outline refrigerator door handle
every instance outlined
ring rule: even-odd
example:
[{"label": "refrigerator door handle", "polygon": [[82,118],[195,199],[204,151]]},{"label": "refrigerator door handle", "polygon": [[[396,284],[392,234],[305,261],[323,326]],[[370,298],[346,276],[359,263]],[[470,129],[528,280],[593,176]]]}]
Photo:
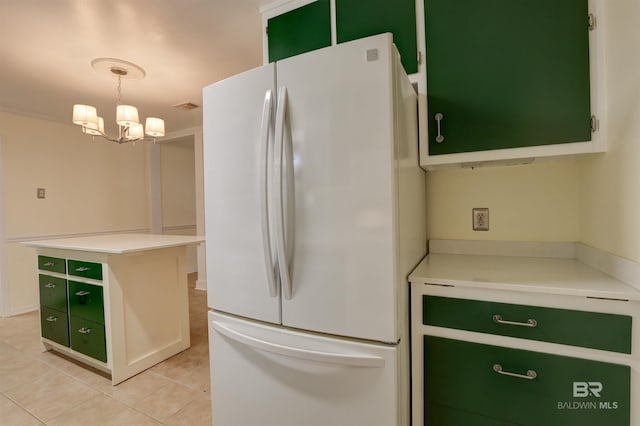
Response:
[{"label": "refrigerator door handle", "polygon": [[295,347],[267,341],[253,336],[248,335],[234,329],[228,325],[218,321],[212,321],[212,327],[219,333],[237,342],[256,349],[281,355],[305,360],[342,366],[372,368],[383,368],[385,364],[384,358],[373,355],[353,353],[327,352]]},{"label": "refrigerator door handle", "polygon": [[260,172],[260,196],[261,218],[261,225],[264,255],[268,287],[270,297],[277,297],[277,289],[275,264],[271,247],[271,242],[269,224],[268,202],[269,194],[268,185],[269,161],[269,133],[273,108],[272,91],[268,89],[265,94],[262,116],[260,136],[261,156],[262,161],[261,164],[262,169]]},{"label": "refrigerator door handle", "polygon": [[[291,150],[285,149],[284,138],[285,134],[285,121],[287,106],[287,91],[286,87],[279,87],[278,92],[277,109],[275,123],[275,138],[274,157],[275,161],[274,174],[274,187],[277,189],[275,206],[276,210],[276,220],[277,228],[275,233],[277,256],[282,288],[284,299],[289,300],[292,296],[292,286],[289,268],[290,252],[287,248],[286,240],[287,234],[291,240],[292,235],[292,229],[288,228],[292,213],[291,209],[285,213],[285,208],[290,207],[290,196],[292,181],[286,181],[283,177],[286,167],[286,152]],[[292,179],[292,173],[290,172],[286,174]]]}]

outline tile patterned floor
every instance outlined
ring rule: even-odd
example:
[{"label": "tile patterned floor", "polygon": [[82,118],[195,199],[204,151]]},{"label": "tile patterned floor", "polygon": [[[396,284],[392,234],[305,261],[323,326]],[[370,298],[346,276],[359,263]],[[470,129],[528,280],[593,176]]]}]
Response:
[{"label": "tile patterned floor", "polygon": [[189,276],[189,291],[191,330],[191,348],[113,387],[109,379],[94,371],[81,366],[52,352],[44,352],[40,342],[39,317],[38,312],[0,319],[0,425],[7,426],[49,425],[53,426],[90,425],[94,426],[105,425],[141,426],[148,425],[211,425],[211,407],[209,395],[209,375],[206,292],[195,290],[195,273]]}]

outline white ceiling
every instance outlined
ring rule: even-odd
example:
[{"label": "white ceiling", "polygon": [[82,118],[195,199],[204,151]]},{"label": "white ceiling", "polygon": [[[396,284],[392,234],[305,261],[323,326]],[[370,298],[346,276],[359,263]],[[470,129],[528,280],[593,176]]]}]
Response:
[{"label": "white ceiling", "polygon": [[201,90],[204,86],[240,72],[260,65],[262,60],[261,27],[259,9],[262,0],[0,0],[0,109],[63,122],[70,123],[73,103],[83,103],[97,106],[99,115],[104,116],[106,129],[115,131],[116,77],[95,71],[89,62],[98,57],[117,58],[138,64],[147,72],[143,80],[122,80],[122,102],[137,106],[141,117],[154,116],[165,118],[167,134],[202,124],[202,108],[184,112],[171,106],[188,101],[202,106]]}]

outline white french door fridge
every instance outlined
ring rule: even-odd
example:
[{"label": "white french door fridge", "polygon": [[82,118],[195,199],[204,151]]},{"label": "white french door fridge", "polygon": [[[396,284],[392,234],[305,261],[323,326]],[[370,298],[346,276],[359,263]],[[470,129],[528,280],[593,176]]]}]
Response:
[{"label": "white french door fridge", "polygon": [[214,426],[408,425],[409,410],[408,313],[407,275],[426,253],[424,174],[418,166],[415,92],[402,68],[390,34],[383,34],[311,52],[254,69],[204,88],[203,97],[205,216],[212,410]]}]

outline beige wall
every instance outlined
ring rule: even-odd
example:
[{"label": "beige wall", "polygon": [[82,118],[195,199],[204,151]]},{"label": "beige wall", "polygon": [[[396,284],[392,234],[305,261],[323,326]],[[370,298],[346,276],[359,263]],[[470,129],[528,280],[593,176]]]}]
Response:
[{"label": "beige wall", "polygon": [[[429,172],[427,176],[427,226],[429,239],[443,239],[533,241],[579,241],[579,168],[576,162],[567,160],[537,164],[469,169],[454,169]],[[472,231],[472,208],[490,208],[490,231]]]},{"label": "beige wall", "polygon": [[608,152],[604,155],[583,160],[581,177],[583,214],[581,231],[582,241],[586,244],[640,263],[640,57],[638,49],[640,45],[640,2],[636,0],[617,0],[604,2],[604,19],[601,28],[604,32],[606,99],[606,112],[607,122],[604,129],[608,145]]},{"label": "beige wall", "polygon": [[195,185],[195,156],[193,143],[182,143],[161,143],[161,175],[163,228],[170,227],[181,227],[188,226],[193,227],[195,233],[196,219],[195,208],[196,204]]},{"label": "beige wall", "polygon": [[[160,149],[162,223],[163,233],[181,235],[196,235],[196,199],[195,154],[193,141],[184,141],[191,138],[182,138],[179,143],[162,143]],[[188,273],[197,272],[198,268],[197,247],[191,245],[187,250],[187,263]]]},{"label": "beige wall", "polygon": [[[8,300],[5,305],[9,314],[20,312],[37,306],[37,285],[35,273],[35,251],[21,246],[19,242],[26,239],[56,237],[62,235],[149,229],[148,192],[148,149],[144,143],[123,145],[97,140],[93,144],[90,138],[82,134],[79,127],[0,112],[0,137],[2,141],[2,167],[4,190],[5,235],[8,241],[6,247],[8,270]],[[36,190],[39,186],[46,189],[46,199],[36,199]]]}]

